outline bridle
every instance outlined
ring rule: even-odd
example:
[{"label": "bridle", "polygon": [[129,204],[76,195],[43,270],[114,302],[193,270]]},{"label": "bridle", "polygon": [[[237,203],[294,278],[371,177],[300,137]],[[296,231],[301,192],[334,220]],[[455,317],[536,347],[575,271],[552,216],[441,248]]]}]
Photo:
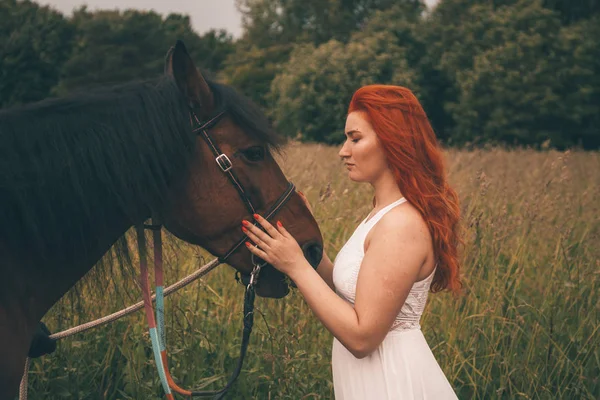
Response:
[{"label": "bridle", "polygon": [[[247,350],[250,334],[253,329],[255,289],[261,269],[267,263],[252,256],[252,262],[254,267],[248,278],[245,286],[242,341],[238,363],[231,377],[223,389],[212,391],[188,390],[180,388],[171,377],[168,367],[165,334],[164,311],[164,292],[162,241],[162,225],[159,218],[153,214],[151,225],[136,225],[140,263],[140,273],[145,312],[150,334],[154,356],[162,386],[168,400],[174,400],[173,392],[190,397],[202,397],[213,396],[217,399],[221,399],[231,387],[240,373]],[[201,123],[194,112],[190,111],[192,122],[199,126],[192,130],[204,139],[214,156],[218,166],[235,188],[251,215],[255,214],[256,210],[234,170],[230,159],[210,137],[209,130],[219,123],[227,111],[222,110],[205,123]],[[149,286],[145,229],[153,230],[155,282],[156,289],[156,320],[154,314]],[[272,206],[262,216],[269,221],[287,202],[295,192],[295,186],[289,181],[287,188]],[[244,234],[226,253],[218,257],[219,263],[224,263],[249,238]]]}]

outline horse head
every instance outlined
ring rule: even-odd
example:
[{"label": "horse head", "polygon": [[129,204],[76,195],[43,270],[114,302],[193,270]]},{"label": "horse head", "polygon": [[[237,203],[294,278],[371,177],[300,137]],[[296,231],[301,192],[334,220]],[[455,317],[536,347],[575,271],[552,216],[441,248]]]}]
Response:
[{"label": "horse head", "polygon": [[[174,202],[164,213],[164,224],[169,231],[182,240],[203,247],[213,254],[222,257],[227,256],[226,262],[246,276],[252,271],[253,265],[250,252],[243,246],[235,247],[243,236],[241,229],[241,219],[253,220],[252,210],[264,216],[270,211],[276,211],[274,217],[283,222],[301,246],[308,261],[315,267],[319,264],[322,254],[322,238],[316,222],[296,192],[290,189],[286,199],[280,199],[290,186],[272,154],[278,150],[280,142],[277,136],[270,130],[267,118],[256,106],[229,88],[211,82],[197,69],[182,42],[178,42],[167,54],[165,73],[173,78],[190,108],[191,122],[199,129],[205,121],[212,121],[199,131],[195,143],[195,154],[186,174],[174,188]],[[282,274],[269,265],[262,269],[257,289],[258,296],[280,298],[288,293],[288,286]]]}]

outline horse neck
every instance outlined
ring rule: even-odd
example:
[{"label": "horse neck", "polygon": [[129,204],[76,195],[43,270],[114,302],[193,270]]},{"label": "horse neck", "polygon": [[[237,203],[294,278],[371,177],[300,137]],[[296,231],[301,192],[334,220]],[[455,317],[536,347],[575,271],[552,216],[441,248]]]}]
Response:
[{"label": "horse neck", "polygon": [[0,284],[5,295],[0,304],[0,344],[0,380],[0,398],[11,398],[16,394],[23,367],[36,326],[46,312],[76,283],[93,267],[113,244],[128,230],[130,223],[124,218],[115,213],[114,219],[102,225],[112,227],[101,232],[91,229],[85,233],[88,241],[93,242],[86,254],[68,259],[64,257],[47,258],[43,269],[36,268],[33,256],[24,260],[22,256],[16,257],[0,244],[0,258],[3,262],[2,272],[8,273]]},{"label": "horse neck", "polygon": [[116,211],[99,213],[103,219],[102,224],[91,224],[83,231],[78,232],[77,242],[86,244],[86,251],[67,252],[59,248],[55,251],[48,252],[43,261],[43,265],[39,265],[40,260],[33,256],[11,257],[10,253],[5,259],[16,260],[8,263],[8,269],[12,271],[11,278],[5,281],[4,292],[12,296],[11,309],[20,304],[21,313],[26,312],[27,318],[37,323],[50,308],[90,271],[115,243],[118,239],[122,237],[131,226],[131,222],[122,214]]}]

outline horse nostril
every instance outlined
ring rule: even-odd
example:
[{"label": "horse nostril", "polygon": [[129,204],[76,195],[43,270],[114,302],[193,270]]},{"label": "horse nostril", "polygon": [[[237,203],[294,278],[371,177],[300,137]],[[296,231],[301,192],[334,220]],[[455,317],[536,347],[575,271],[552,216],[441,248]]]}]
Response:
[{"label": "horse nostril", "polygon": [[309,262],[315,269],[320,264],[323,253],[323,249],[321,245],[317,243],[308,243],[302,246],[305,257]]}]

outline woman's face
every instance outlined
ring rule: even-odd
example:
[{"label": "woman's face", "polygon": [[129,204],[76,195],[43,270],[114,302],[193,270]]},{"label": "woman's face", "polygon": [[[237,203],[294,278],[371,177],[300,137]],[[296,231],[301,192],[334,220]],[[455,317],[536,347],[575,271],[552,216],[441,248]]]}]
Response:
[{"label": "woman's face", "polygon": [[346,140],[339,152],[339,156],[341,157],[348,171],[348,175],[351,180],[358,182],[367,182],[371,183],[377,180],[388,168],[388,164],[381,143],[368,120],[366,114],[361,111],[354,111],[348,115],[346,122],[345,129]]}]

